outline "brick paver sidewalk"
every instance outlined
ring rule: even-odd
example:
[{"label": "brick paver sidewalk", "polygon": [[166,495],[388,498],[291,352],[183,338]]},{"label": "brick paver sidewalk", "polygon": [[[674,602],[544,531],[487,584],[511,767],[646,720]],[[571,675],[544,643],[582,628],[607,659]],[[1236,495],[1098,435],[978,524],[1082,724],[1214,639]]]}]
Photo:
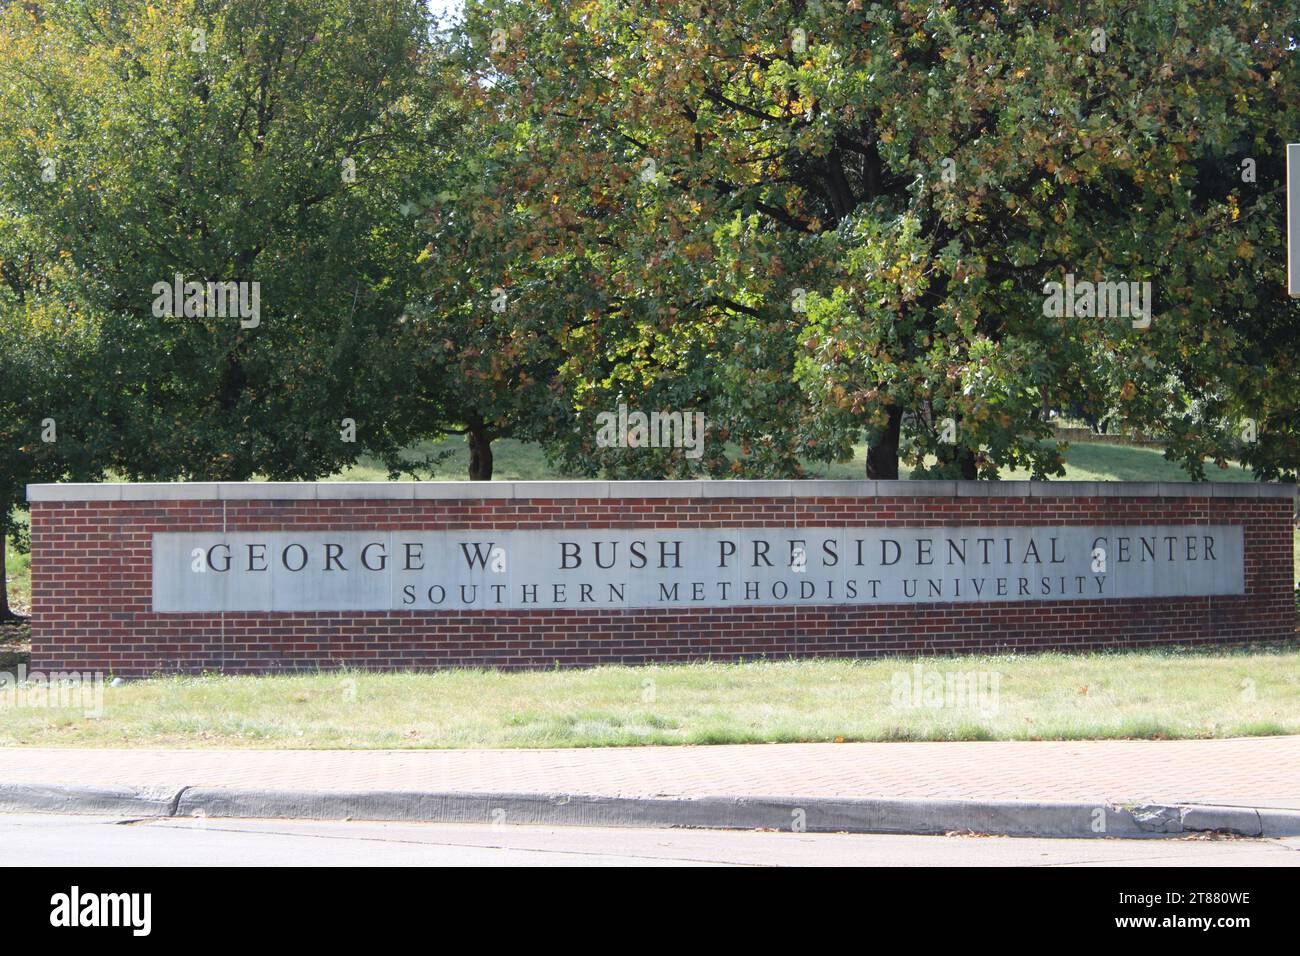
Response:
[{"label": "brick paver sidewalk", "polygon": [[552,750],[326,751],[0,748],[0,783],[234,787],[344,791],[379,790],[569,793],[616,796],[814,796],[1018,800],[1188,802],[1300,809],[1300,736],[1219,740],[1135,741],[803,744],[690,747],[644,747]]}]

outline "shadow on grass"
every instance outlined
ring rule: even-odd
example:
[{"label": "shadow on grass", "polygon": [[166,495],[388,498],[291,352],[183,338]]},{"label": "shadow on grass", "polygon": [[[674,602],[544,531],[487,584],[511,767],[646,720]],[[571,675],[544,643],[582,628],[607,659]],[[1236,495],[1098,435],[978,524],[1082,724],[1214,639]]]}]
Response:
[{"label": "shadow on grass", "polygon": [[[1087,472],[1105,480],[1136,481],[1161,481],[1184,482],[1189,480],[1188,474],[1178,463],[1165,459],[1162,449],[1077,441],[1070,443],[1066,457],[1069,469],[1076,472]],[[1206,478],[1211,481],[1235,481],[1246,482],[1254,480],[1251,472],[1235,464],[1223,469],[1209,462],[1206,468]]]},{"label": "shadow on grass", "polygon": [[30,665],[30,625],[26,620],[0,622],[0,671],[15,672],[20,665]]}]

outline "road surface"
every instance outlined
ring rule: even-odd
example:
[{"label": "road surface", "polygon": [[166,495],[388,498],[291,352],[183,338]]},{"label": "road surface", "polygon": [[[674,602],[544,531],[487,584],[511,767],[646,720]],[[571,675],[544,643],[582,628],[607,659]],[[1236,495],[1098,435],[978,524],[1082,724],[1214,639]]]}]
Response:
[{"label": "road surface", "polygon": [[143,821],[46,814],[0,815],[0,866],[240,866],[335,866],[366,865],[409,866],[769,866],[964,866],[1300,866],[1300,838],[1269,840],[1214,838],[1057,840],[991,837],[819,834],[740,831],[672,830],[273,820],[204,820],[165,818]]}]

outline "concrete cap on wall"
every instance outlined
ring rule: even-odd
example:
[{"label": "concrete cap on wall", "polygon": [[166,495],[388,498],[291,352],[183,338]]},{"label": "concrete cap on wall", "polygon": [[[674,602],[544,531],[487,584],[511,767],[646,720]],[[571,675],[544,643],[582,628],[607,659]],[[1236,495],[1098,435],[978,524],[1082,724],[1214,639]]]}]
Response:
[{"label": "concrete cap on wall", "polygon": [[735,480],[581,481],[317,482],[75,483],[27,485],[28,502],[110,501],[273,500],[551,500],[719,498],[889,498],[898,497],[969,498],[1148,497],[1283,498],[1296,496],[1296,483],[1218,482],[1026,481]]}]

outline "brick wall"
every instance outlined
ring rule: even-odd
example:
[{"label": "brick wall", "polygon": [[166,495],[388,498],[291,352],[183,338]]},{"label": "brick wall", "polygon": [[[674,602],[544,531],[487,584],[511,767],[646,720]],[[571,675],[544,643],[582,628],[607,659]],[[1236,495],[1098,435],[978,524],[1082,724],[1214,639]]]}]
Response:
[{"label": "brick wall", "polygon": [[[100,670],[127,677],[177,671],[251,672],[338,666],[385,668],[579,666],[612,663],[1052,649],[1081,650],[1161,644],[1284,640],[1294,636],[1296,619],[1292,589],[1292,486],[1229,485],[1094,485],[1069,483],[793,482],[590,483],[487,483],[479,498],[474,486],[420,486],[396,498],[368,499],[392,486],[302,485],[46,486],[29,488],[32,521],[33,669]],[[994,525],[1238,524],[1244,527],[1246,595],[1132,600],[1057,600],[974,603],[589,610],[153,613],[151,534],[165,531],[482,530],[571,528],[814,527],[936,527],[978,523]]]}]

